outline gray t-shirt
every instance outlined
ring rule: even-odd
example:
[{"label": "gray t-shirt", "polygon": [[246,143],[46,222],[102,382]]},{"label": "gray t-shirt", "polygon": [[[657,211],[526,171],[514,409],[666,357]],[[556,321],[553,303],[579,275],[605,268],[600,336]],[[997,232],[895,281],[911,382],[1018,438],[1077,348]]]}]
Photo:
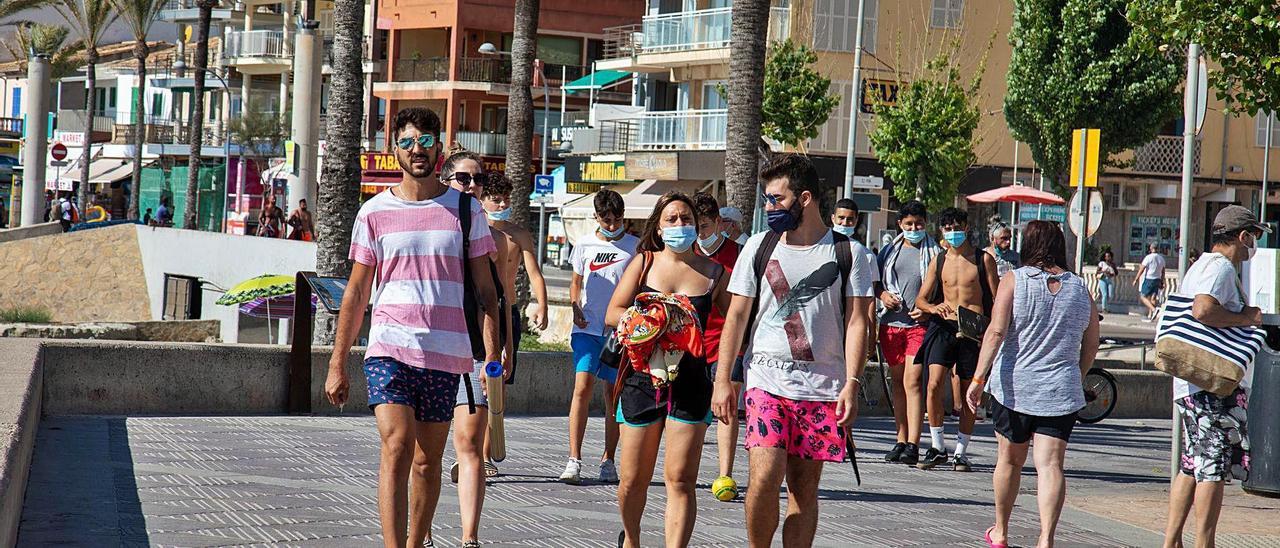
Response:
[{"label": "gray t-shirt", "polygon": [[903,303],[897,310],[886,311],[881,318],[881,323],[890,327],[907,328],[916,326],[917,322],[910,317],[908,313],[915,309],[915,302],[922,283],[920,259],[920,249],[909,246],[903,245],[893,266],[902,291],[900,297]]},{"label": "gray t-shirt", "polygon": [[[778,243],[763,273],[753,273],[754,257],[766,233],[753,235],[741,252],[728,286],[732,294],[758,298],[758,311],[745,355],[747,389],[758,388],[777,396],[803,401],[835,401],[846,379],[844,332],[839,269],[832,235],[830,231],[819,242],[811,246],[799,247]],[[862,244],[851,240],[853,260],[845,292],[847,297],[872,296],[871,268],[862,258],[864,253]],[[766,285],[759,288],[762,277]]]}]

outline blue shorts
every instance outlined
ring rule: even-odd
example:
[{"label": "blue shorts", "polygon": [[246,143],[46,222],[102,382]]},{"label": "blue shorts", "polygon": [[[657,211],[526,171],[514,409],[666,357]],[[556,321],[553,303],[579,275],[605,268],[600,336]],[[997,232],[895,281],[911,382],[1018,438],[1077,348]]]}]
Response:
[{"label": "blue shorts", "polygon": [[387,357],[371,357],[365,360],[364,369],[368,386],[368,404],[371,410],[382,404],[400,404],[412,407],[417,421],[438,423],[452,421],[454,404],[461,375],[440,371],[413,367]]},{"label": "blue shorts", "polygon": [[604,347],[606,340],[605,336],[595,336],[584,333],[572,333],[570,341],[576,373],[589,373],[602,380],[611,383],[615,382],[617,375],[617,368],[607,367],[600,362],[599,357]]},{"label": "blue shorts", "polygon": [[1160,279],[1146,279],[1144,278],[1141,283],[1140,290],[1140,295],[1147,297],[1154,297],[1160,291]]}]

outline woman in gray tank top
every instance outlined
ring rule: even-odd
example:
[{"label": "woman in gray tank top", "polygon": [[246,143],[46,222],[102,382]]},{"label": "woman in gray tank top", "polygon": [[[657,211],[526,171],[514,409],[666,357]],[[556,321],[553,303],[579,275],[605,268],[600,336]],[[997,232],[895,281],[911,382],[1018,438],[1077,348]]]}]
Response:
[{"label": "woman in gray tank top", "polygon": [[1060,229],[1050,221],[1031,221],[1023,234],[1022,267],[1004,276],[995,298],[992,317],[981,348],[977,372],[967,395],[968,405],[976,409],[984,391],[992,395],[991,416],[1000,448],[993,478],[996,512],[995,525],[988,529],[984,538],[991,547],[1006,547],[1009,518],[1018,492],[1021,474],[1033,438],[1037,480],[1037,494],[1041,526],[1038,546],[1052,546],[1056,527],[1065,497],[1064,456],[1077,411],[1085,405],[1081,377],[1092,365],[1097,353],[1099,337],[1098,315],[1091,295],[1081,278],[1066,270],[1065,237]]}]

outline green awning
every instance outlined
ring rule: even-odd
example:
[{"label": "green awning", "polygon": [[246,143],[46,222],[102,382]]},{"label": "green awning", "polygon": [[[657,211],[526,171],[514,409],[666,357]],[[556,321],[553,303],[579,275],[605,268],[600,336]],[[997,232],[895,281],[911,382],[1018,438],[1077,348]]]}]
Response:
[{"label": "green awning", "polygon": [[616,83],[624,78],[629,77],[631,73],[627,72],[612,70],[605,70],[592,73],[570,82],[563,86],[565,90],[570,92],[579,91],[585,91],[593,89],[598,91],[611,85]]}]

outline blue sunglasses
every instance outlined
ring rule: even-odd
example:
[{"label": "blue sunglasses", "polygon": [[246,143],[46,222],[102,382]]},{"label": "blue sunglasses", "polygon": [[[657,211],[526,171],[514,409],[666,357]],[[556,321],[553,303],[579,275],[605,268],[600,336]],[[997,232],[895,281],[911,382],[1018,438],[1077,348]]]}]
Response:
[{"label": "blue sunglasses", "polygon": [[424,134],[415,139],[416,138],[408,137],[402,138],[396,141],[399,148],[406,150],[411,149],[415,143],[424,148],[430,148],[434,146],[435,142],[435,136],[431,134]]}]

